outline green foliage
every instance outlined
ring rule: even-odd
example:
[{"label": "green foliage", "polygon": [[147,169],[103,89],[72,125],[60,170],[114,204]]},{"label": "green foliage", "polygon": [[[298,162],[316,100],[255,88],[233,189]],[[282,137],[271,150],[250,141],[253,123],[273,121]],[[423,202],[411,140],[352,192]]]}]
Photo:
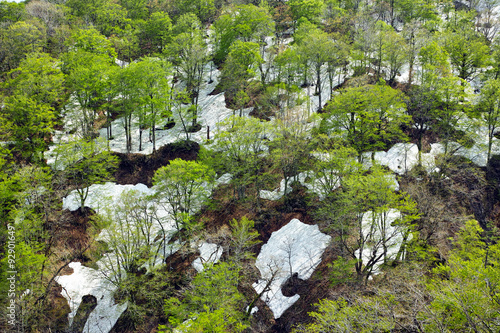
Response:
[{"label": "green foliage", "polygon": [[317,304],[318,310],[309,314],[314,320],[314,322],[305,326],[304,328],[295,329],[293,332],[297,333],[302,332],[307,333],[334,332],[342,332],[346,333],[351,332],[365,333],[374,332],[386,332],[392,330],[395,324],[393,317],[387,315],[387,308],[391,306],[394,301],[393,297],[385,297],[380,296],[371,298],[363,298],[350,304],[345,298],[340,298],[334,301],[330,300],[322,300]]},{"label": "green foliage", "polygon": [[[97,55],[104,55],[108,56],[110,61],[114,61],[116,54],[111,42],[97,30],[94,28],[90,28],[88,29],[79,29],[73,32],[71,36],[71,47],[76,51],[80,50],[88,52]],[[85,62],[89,64],[92,62]]]},{"label": "green foliage", "polygon": [[[349,257],[356,260],[355,265],[358,281],[367,280],[372,273],[376,265],[389,262],[389,249],[399,246],[398,258],[404,253],[406,244],[411,228],[412,221],[417,218],[416,205],[406,194],[393,192],[393,181],[388,173],[376,165],[367,174],[360,171],[351,174],[344,178],[342,185],[342,190],[338,192],[335,201],[325,203],[323,209],[330,212],[331,229],[338,238],[343,249],[347,252]],[[401,239],[401,244],[398,244],[397,238]]]},{"label": "green foliage", "polygon": [[183,332],[241,332],[246,326],[243,321],[243,308],[242,303],[244,299],[243,295],[238,291],[239,269],[234,264],[226,263],[220,263],[210,267],[206,266],[204,270],[195,276],[191,284],[192,288],[187,290],[182,301],[176,298],[171,298],[165,301],[165,312],[172,326]]},{"label": "green foliage", "polygon": [[490,160],[494,136],[500,125],[500,81],[498,80],[492,79],[487,81],[482,89],[476,109],[478,113],[481,124],[486,125],[487,129],[487,136],[488,140],[487,147],[487,160]]},{"label": "green foliage", "polygon": [[222,87],[228,95],[235,98],[240,90],[246,93],[249,86],[249,80],[255,78],[257,66],[263,62],[263,60],[259,52],[259,44],[252,42],[243,42],[238,40],[233,43],[229,49],[229,53],[221,74]]},{"label": "green foliage", "polygon": [[[123,284],[129,277],[129,273],[137,273],[140,267],[145,266],[149,271],[154,271],[157,259],[163,259],[166,255],[166,243],[171,235],[164,233],[166,221],[158,219],[155,208],[150,203],[152,198],[137,191],[131,190],[123,193],[117,203],[111,207],[106,202],[102,202],[103,208],[95,220],[100,230],[106,228],[104,239],[109,249],[113,249],[113,256],[101,259],[101,263],[105,268],[105,275],[107,279],[119,286]],[[162,231],[157,233],[153,226],[155,222],[160,224]],[[161,235],[156,242],[157,235]]]},{"label": "green foliage", "polygon": [[381,83],[374,86],[370,85],[354,88],[347,88],[341,91],[328,105],[326,119],[327,126],[340,136],[345,138],[346,142],[358,152],[359,156],[364,152],[378,150],[385,150],[393,140],[404,140],[405,136],[400,126],[404,124],[408,124],[410,120],[409,116],[405,114],[405,106],[403,102],[403,96],[401,92]]},{"label": "green foliage", "polygon": [[156,151],[156,125],[166,116],[171,117],[171,99],[171,83],[168,77],[171,72],[171,65],[163,60],[155,58],[144,58],[135,64],[129,66],[134,66],[138,76],[140,76],[140,80],[136,80],[138,93],[140,99],[138,107],[139,111],[139,126],[141,133],[139,148],[140,151],[142,147],[142,129],[149,128],[150,134],[149,136],[153,144],[153,151]]},{"label": "green foliage", "polygon": [[49,105],[36,103],[36,101],[25,95],[20,94],[7,97],[0,114],[0,131],[4,134],[4,138],[14,142],[14,146],[13,151],[17,152],[23,158],[29,162],[40,162],[42,159],[42,154],[46,149],[48,145],[47,143],[53,131],[55,116],[54,110]]},{"label": "green foliage", "polygon": [[19,66],[20,62],[28,53],[35,52],[41,52],[46,42],[46,33],[44,27],[36,21],[18,21],[8,26],[0,31],[0,69],[3,73],[9,71]]},{"label": "green foliage", "polygon": [[214,45],[215,43],[215,50],[214,59],[216,63],[220,63],[224,61],[229,54],[231,45],[238,39],[248,42],[253,41],[261,44],[264,37],[272,34],[274,30],[274,23],[266,8],[261,7],[257,7],[253,5],[242,5],[233,7],[226,7],[226,9],[214,24],[215,36]]},{"label": "green foliage", "polygon": [[170,164],[157,170],[153,178],[153,182],[156,186],[156,195],[159,202],[167,204],[173,214],[177,230],[181,232],[181,229],[186,228],[188,232],[192,221],[190,218],[194,213],[200,207],[210,194],[210,190],[215,180],[215,173],[209,166],[193,161],[186,161],[178,158],[169,162]]},{"label": "green foliage", "polygon": [[292,14],[292,17],[295,22],[302,18],[304,18],[311,22],[319,23],[319,19],[325,8],[325,4],[324,4],[323,0],[290,0],[289,2],[290,10]]},{"label": "green foliage", "polygon": [[233,175],[232,183],[235,187],[240,199],[245,198],[245,188],[251,184],[261,185],[259,179],[262,158],[258,155],[265,149],[266,144],[263,138],[268,137],[272,134],[273,130],[269,123],[263,122],[258,119],[251,117],[238,117],[232,116],[218,124],[221,128],[214,137],[214,142],[212,148],[215,153],[211,163],[216,167],[221,167],[226,171]]},{"label": "green foliage", "polygon": [[340,146],[336,146],[329,149],[322,149],[316,150],[317,157],[314,163],[314,178],[321,188],[321,192],[326,196],[331,196],[336,189],[341,186],[344,179],[355,173],[360,171],[363,167],[356,160],[357,152],[351,148]]},{"label": "green foliage", "polygon": [[465,26],[460,24],[458,27],[453,27],[451,31],[448,31],[445,35],[444,47],[450,56],[450,63],[458,74],[457,76],[464,80],[471,80],[474,76],[481,68],[486,66],[489,56],[490,51],[483,37],[478,35],[474,30],[472,26]]},{"label": "green foliage", "polygon": [[434,270],[435,275],[428,284],[428,288],[433,298],[428,312],[422,313],[426,329],[431,331],[476,332],[491,332],[496,331],[500,328],[499,303],[499,291],[500,274],[497,266],[500,259],[500,247],[496,244],[486,243],[481,236],[482,230],[476,221],[471,220],[462,228],[455,243],[456,248],[452,251],[446,264],[441,265]]},{"label": "green foliage", "polygon": [[149,20],[145,21],[142,27],[141,36],[141,43],[143,46],[143,48],[147,48],[151,54],[155,54],[163,52],[165,46],[169,43],[171,39],[171,35],[172,25],[171,20],[167,13],[160,11],[152,14]]},{"label": "green foliage", "polygon": [[253,252],[251,252],[252,248],[257,244],[262,242],[258,240],[259,234],[254,228],[254,221],[250,220],[244,216],[238,222],[235,218],[230,222],[231,232],[231,239],[229,249],[231,261],[237,265],[241,265],[243,260],[255,259],[255,256]]},{"label": "green foliage", "polygon": [[6,1],[2,1],[0,4],[0,22],[10,22],[14,23],[21,20],[26,16],[25,7],[25,3],[10,2]]},{"label": "green foliage", "polygon": [[77,187],[77,191],[80,199],[80,206],[83,210],[89,189],[92,184],[99,184],[112,179],[112,176],[118,165],[118,158],[106,149],[106,144],[101,140],[78,140],[59,144],[52,152],[54,160],[53,166],[55,170],[60,170],[67,183]]},{"label": "green foliage", "polygon": [[60,68],[60,62],[45,53],[29,53],[26,58],[22,60],[19,67],[8,73],[9,77],[4,86],[10,95],[24,95],[39,104],[43,104],[54,107],[64,101],[63,90],[63,86],[65,77]]}]

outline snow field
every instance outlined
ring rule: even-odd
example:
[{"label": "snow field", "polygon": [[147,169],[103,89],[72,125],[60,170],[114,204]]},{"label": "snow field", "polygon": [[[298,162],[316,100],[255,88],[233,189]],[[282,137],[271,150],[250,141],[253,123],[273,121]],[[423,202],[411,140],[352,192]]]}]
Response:
[{"label": "snow field", "polygon": [[282,314],[300,298],[299,294],[292,297],[285,297],[280,290],[282,286],[292,274],[297,273],[299,278],[305,280],[310,278],[315,269],[321,261],[321,256],[331,240],[331,237],[320,232],[317,225],[308,225],[301,222],[297,219],[294,219],[277,231],[273,232],[268,242],[262,246],[261,251],[256,260],[256,266],[259,270],[262,278],[257,283],[252,284],[258,294],[262,292],[271,279],[268,291],[264,292],[261,298],[269,307],[272,311],[275,319],[280,318]]}]

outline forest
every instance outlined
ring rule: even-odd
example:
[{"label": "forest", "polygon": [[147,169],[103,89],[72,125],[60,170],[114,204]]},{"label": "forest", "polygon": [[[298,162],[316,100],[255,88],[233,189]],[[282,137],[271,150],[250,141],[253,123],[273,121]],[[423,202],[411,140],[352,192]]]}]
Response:
[{"label": "forest", "polygon": [[500,0],[27,0],[16,2],[0,0],[0,330],[4,332],[86,332],[90,333],[165,332],[382,332],[500,332],[500,107]]}]

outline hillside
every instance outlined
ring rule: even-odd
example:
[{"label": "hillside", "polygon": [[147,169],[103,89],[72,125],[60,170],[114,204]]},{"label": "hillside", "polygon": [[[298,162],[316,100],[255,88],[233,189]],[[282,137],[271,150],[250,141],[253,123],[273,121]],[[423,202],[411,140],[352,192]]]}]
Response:
[{"label": "hillside", "polygon": [[0,1],[0,263],[2,267],[0,329],[6,332],[296,332],[497,332],[500,328],[500,143],[500,51],[498,39],[500,4],[497,0],[298,0],[261,2],[158,0],[38,0],[17,2]]}]

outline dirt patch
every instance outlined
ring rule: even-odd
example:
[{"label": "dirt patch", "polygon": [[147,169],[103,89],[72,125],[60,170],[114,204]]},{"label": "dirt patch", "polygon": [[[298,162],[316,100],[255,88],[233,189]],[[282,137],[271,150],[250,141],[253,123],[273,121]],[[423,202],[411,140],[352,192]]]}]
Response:
[{"label": "dirt patch", "polygon": [[168,165],[170,160],[178,158],[186,160],[196,160],[200,147],[198,143],[191,141],[182,141],[163,146],[154,153],[150,155],[138,154],[132,154],[114,153],[120,160],[117,172],[114,174],[117,184],[123,185],[128,184],[137,185],[135,184],[142,183],[148,186],[152,186],[152,178],[156,170],[163,166]]},{"label": "dirt patch", "polygon": [[75,211],[64,210],[57,224],[57,227],[53,230],[54,234],[54,245],[63,249],[70,250],[74,253],[82,252],[89,244],[91,240],[88,231],[91,225],[91,219],[95,212],[86,206],[83,210],[79,209]]}]

